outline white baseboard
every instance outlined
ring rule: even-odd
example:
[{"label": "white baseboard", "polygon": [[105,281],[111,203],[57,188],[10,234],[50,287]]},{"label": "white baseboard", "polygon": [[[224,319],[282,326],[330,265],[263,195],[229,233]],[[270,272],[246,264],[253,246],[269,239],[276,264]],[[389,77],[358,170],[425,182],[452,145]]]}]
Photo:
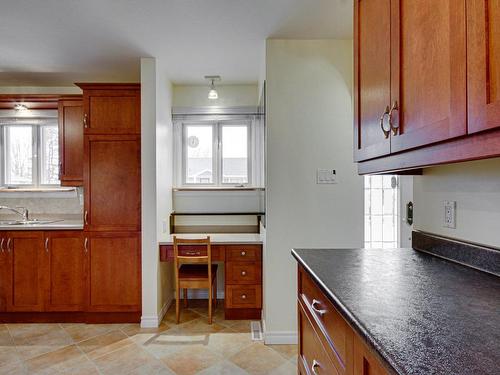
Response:
[{"label": "white baseboard", "polygon": [[264,332],[264,343],[267,345],[293,345],[298,343],[298,335],[296,331],[278,331],[274,332]]},{"label": "white baseboard", "polygon": [[154,328],[158,327],[161,323],[164,317],[170,306],[174,300],[173,294],[165,303],[162,307],[159,314],[158,315],[142,316],[141,318],[141,322],[140,324],[141,328]]}]

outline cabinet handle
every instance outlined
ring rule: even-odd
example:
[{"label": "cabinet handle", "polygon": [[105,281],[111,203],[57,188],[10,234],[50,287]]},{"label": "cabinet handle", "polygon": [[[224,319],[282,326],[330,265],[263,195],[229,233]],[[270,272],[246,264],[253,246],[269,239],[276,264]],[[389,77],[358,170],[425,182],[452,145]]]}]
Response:
[{"label": "cabinet handle", "polygon": [[397,125],[394,125],[393,112],[399,110],[397,101],[394,101],[392,106],[389,112],[389,121],[390,127],[394,136],[397,135],[398,135],[399,127],[399,121]]},{"label": "cabinet handle", "polygon": [[45,250],[48,254],[49,250],[48,248],[49,238],[46,238],[45,241],[44,245],[45,249]]},{"label": "cabinet handle", "polygon": [[246,251],[241,251],[241,256],[246,256]]},{"label": "cabinet handle", "polygon": [[0,250],[3,254],[5,250],[3,246],[4,244],[5,239],[3,238],[1,238],[0,243]]},{"label": "cabinet handle", "polygon": [[84,224],[87,225],[88,225],[88,212],[89,211],[85,210],[84,215]]},{"label": "cabinet handle", "polygon": [[311,368],[312,373],[316,375],[318,375],[317,371],[316,370],[317,368],[321,368],[321,367],[320,363],[316,360],[313,360]]},{"label": "cabinet handle", "polygon": [[246,274],[246,271],[241,271],[241,275],[244,276],[246,276],[247,272]]},{"label": "cabinet handle", "polygon": [[85,237],[84,242],[84,250],[87,255],[88,252],[88,239],[89,238]]},{"label": "cabinet handle", "polygon": [[384,120],[387,114],[388,117],[390,113],[390,109],[389,106],[387,106],[383,114],[380,118],[380,125],[386,139],[389,138],[390,132],[390,126],[388,130],[385,129],[384,124]]},{"label": "cabinet handle", "polygon": [[321,302],[315,299],[313,299],[311,306],[314,311],[321,316],[323,316],[327,311],[328,310],[321,309],[315,306],[317,305],[321,305]]},{"label": "cabinet handle", "polygon": [[241,297],[242,299],[246,299],[247,298],[246,294],[242,294]]},{"label": "cabinet handle", "polygon": [[88,117],[87,113],[85,113],[83,119],[84,128],[88,128]]},{"label": "cabinet handle", "polygon": [[12,241],[11,242],[11,238],[8,238],[7,243],[7,249],[10,254],[11,248],[10,246]]}]

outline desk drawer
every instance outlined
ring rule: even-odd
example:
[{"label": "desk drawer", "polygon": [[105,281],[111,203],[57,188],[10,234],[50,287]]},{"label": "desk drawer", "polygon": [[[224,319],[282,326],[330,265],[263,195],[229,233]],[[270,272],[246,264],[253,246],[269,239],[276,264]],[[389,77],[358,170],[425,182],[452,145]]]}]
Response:
[{"label": "desk drawer", "polygon": [[225,270],[226,274],[226,284],[230,285],[231,284],[243,285],[250,284],[261,284],[262,273],[261,270],[261,262],[249,262],[231,261],[227,261]]},{"label": "desk drawer", "polygon": [[300,334],[299,359],[299,367],[301,370],[301,375],[315,374],[320,375],[340,375],[326,353],[325,349],[308,318],[307,314],[299,304],[299,328]]},{"label": "desk drawer", "polygon": [[262,257],[262,252],[261,245],[226,245],[226,259],[229,261],[261,261]]},{"label": "desk drawer", "polygon": [[226,308],[262,308],[262,289],[261,285],[226,285],[226,296],[225,300]]},{"label": "desk drawer", "polygon": [[305,272],[302,268],[299,268],[299,293],[298,298],[303,304],[304,308],[309,311],[311,318],[318,327],[318,331],[321,331],[325,343],[329,345],[330,357],[337,367],[339,371],[346,372],[346,365],[351,360],[348,358],[352,344],[352,330],[341,316],[335,309],[329,300],[319,288]]}]

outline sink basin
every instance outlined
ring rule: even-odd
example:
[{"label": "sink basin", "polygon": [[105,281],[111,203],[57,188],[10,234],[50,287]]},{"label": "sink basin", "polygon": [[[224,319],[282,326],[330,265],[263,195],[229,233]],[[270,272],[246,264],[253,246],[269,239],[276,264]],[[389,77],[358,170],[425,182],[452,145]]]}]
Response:
[{"label": "sink basin", "polygon": [[35,219],[33,220],[29,220],[23,221],[25,220],[16,221],[0,222],[0,225],[43,225],[58,222],[63,220],[39,220]]}]

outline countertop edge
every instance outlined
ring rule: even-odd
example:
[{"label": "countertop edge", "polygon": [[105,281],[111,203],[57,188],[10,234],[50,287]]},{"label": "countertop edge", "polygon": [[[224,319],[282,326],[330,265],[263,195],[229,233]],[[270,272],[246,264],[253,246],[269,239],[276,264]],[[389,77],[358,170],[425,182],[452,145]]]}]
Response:
[{"label": "countertop edge", "polygon": [[308,265],[307,265],[296,251],[296,249],[292,249],[291,252],[292,255],[302,267],[306,270],[313,280],[329,298],[331,303],[335,306],[347,322],[366,343],[369,346],[377,353],[387,370],[395,374],[405,374],[404,370],[400,368],[397,364],[381,347],[374,338],[368,332],[361,322],[356,318],[342,302],[323,282]]}]

